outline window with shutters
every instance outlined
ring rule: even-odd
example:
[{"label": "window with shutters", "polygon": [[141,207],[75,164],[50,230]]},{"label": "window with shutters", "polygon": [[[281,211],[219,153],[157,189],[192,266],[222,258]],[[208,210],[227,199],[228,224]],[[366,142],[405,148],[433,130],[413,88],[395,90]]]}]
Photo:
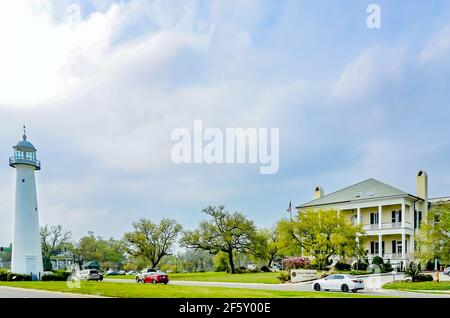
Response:
[{"label": "window with shutters", "polygon": [[401,211],[392,211],[392,223],[400,223],[401,221]]},{"label": "window with shutters", "polygon": [[379,223],[378,220],[379,222],[378,217],[378,213],[370,213],[370,224],[377,224]]}]

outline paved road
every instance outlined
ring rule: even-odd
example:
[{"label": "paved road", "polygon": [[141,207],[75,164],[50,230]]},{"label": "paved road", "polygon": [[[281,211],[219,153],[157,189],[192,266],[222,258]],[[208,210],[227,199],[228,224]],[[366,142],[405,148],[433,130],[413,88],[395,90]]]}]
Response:
[{"label": "paved road", "polygon": [[94,297],[89,295],[75,294],[59,292],[44,291],[28,289],[9,287],[0,286],[0,298],[89,298]]},{"label": "paved road", "polygon": [[[362,294],[382,296],[391,296],[407,298],[450,298],[450,294],[437,294],[433,292],[426,293],[408,292],[381,289],[381,286],[385,283],[392,281],[393,275],[384,275],[378,276],[374,275],[367,277],[361,277],[365,282],[366,289],[358,292]],[[205,286],[231,288],[245,288],[267,290],[294,291],[311,291],[311,283],[283,284],[242,283],[216,282],[180,281],[171,281],[170,284],[184,286]],[[95,296],[57,292],[35,290],[0,286],[0,298],[76,298],[95,297]],[[133,279],[104,279],[108,282],[130,283],[137,284]],[[403,275],[396,275],[396,280],[404,279]]]},{"label": "paved road", "polygon": [[[366,286],[365,290],[357,292],[362,294],[380,296],[390,296],[406,298],[450,298],[450,294],[443,294],[415,292],[408,292],[392,290],[386,290],[381,288],[382,285],[393,280],[393,275],[372,275],[374,276],[361,277],[364,281]],[[293,291],[312,291],[311,284],[310,282],[305,283],[287,284],[273,284],[251,283],[210,282],[190,281],[170,281],[168,284],[186,286],[205,286],[214,287],[237,288],[259,289],[266,290]],[[108,279],[103,280],[108,282],[129,283],[137,284],[133,279]],[[402,274],[398,274],[395,278],[397,280],[405,279]]]}]

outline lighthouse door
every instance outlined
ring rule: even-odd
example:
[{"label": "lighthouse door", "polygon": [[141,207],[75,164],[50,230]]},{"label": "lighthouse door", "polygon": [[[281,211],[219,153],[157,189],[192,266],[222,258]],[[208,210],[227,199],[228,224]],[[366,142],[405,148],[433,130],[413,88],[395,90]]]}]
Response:
[{"label": "lighthouse door", "polygon": [[27,274],[31,274],[33,279],[36,271],[36,257],[34,256],[26,256],[25,262],[25,266],[26,272]]}]

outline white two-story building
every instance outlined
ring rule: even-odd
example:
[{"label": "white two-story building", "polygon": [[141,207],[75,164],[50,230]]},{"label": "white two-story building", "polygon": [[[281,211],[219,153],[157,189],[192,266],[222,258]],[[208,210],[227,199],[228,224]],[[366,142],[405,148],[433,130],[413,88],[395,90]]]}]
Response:
[{"label": "white two-story building", "polygon": [[417,190],[415,195],[406,192],[372,178],[326,195],[321,187],[315,187],[315,199],[296,207],[299,212],[309,209],[335,209],[355,224],[361,224],[367,235],[366,250],[369,261],[378,255],[402,268],[414,257],[415,243],[415,236],[422,223],[426,221],[429,205],[429,201],[433,202],[433,199],[428,200],[428,178],[426,172],[420,170],[417,175]]}]

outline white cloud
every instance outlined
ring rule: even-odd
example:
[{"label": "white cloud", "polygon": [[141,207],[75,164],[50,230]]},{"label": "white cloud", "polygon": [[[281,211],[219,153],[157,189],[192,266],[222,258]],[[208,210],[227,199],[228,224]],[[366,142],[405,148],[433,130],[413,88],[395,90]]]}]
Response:
[{"label": "white cloud", "polygon": [[[99,73],[108,76],[112,66],[129,60],[136,65],[142,66],[142,58],[155,65],[169,59],[178,48],[192,39],[170,31],[158,33],[149,38],[124,45],[116,44],[116,39],[121,36],[122,29],[135,19],[143,5],[138,2],[113,4],[105,12],[94,12],[84,19],[81,18],[81,8],[73,4],[68,6],[62,19],[53,19],[54,10],[50,2],[46,1],[20,1],[2,2],[0,6],[0,38],[2,42],[0,54],[0,105],[27,105],[47,103],[56,99],[59,100],[82,85],[98,78]],[[170,19],[160,14],[158,24],[173,23],[175,19]],[[126,62],[125,67],[131,67],[130,63]],[[157,2],[152,5],[158,9]],[[184,28],[189,29],[189,22]],[[158,14],[153,17],[157,20]]]},{"label": "white cloud", "polygon": [[450,55],[450,24],[445,26],[441,29],[435,33],[425,46],[421,52],[419,58],[422,63],[426,63],[430,62],[441,61],[447,59]]},{"label": "white cloud", "polygon": [[[63,20],[57,23],[52,18],[52,9],[48,2],[11,1],[0,4],[0,38],[2,42],[0,54],[0,86],[2,90],[0,97],[0,104],[35,104],[59,97],[90,77],[92,65],[99,65],[110,47],[109,42],[122,18],[123,13],[119,6],[113,5],[105,14],[95,13],[84,20],[80,20],[76,9],[72,6]],[[82,62],[74,65],[76,60]]]},{"label": "white cloud", "polygon": [[[305,51],[318,49],[317,34],[326,35],[327,27],[312,31],[290,6],[285,8],[293,15],[284,15],[282,23],[272,13],[262,20],[272,5],[265,7],[258,1],[124,1],[114,4],[108,0],[95,0],[93,6],[99,10],[78,20],[76,6],[69,10],[59,3],[43,1],[27,2],[13,1],[0,3],[0,90],[0,142],[8,147],[20,134],[19,128],[23,121],[30,123],[29,136],[39,150],[44,169],[40,173],[40,215],[43,223],[60,224],[80,235],[91,229],[102,235],[120,235],[138,218],[143,216],[157,220],[165,215],[192,226],[203,217],[199,211],[207,204],[223,204],[248,207],[244,212],[268,223],[276,222],[279,202],[310,198],[312,186],[328,182],[344,186],[368,175],[387,181],[384,176],[395,178],[410,174],[402,167],[415,168],[425,148],[394,141],[402,130],[415,142],[418,132],[409,130],[424,119],[416,120],[413,105],[407,115],[397,104],[384,104],[385,88],[402,81],[404,49],[379,46],[364,49],[356,56],[335,55],[327,40],[318,45],[322,53],[310,60]],[[171,130],[179,126],[191,128],[194,119],[201,119],[210,127],[280,127],[281,153],[280,174],[267,178],[259,176],[257,167],[174,165],[170,160]],[[7,180],[0,185],[0,213],[9,230],[0,229],[0,239],[8,240],[12,213],[13,183]],[[333,58],[332,69],[320,69],[322,59]],[[346,112],[330,106],[342,103],[351,105]],[[13,173],[8,166],[2,165],[0,174]],[[391,94],[399,100],[408,100],[408,96]],[[0,148],[6,159],[11,149]],[[328,75],[338,73],[337,80],[333,82]],[[20,108],[18,103],[37,106]],[[420,136],[432,133],[420,130]]]},{"label": "white cloud", "polygon": [[388,82],[394,82],[396,78],[400,76],[399,72],[402,66],[403,50],[400,49],[375,47],[364,50],[355,58],[345,66],[333,89],[333,97],[338,101],[353,101],[372,96],[384,85]]}]

